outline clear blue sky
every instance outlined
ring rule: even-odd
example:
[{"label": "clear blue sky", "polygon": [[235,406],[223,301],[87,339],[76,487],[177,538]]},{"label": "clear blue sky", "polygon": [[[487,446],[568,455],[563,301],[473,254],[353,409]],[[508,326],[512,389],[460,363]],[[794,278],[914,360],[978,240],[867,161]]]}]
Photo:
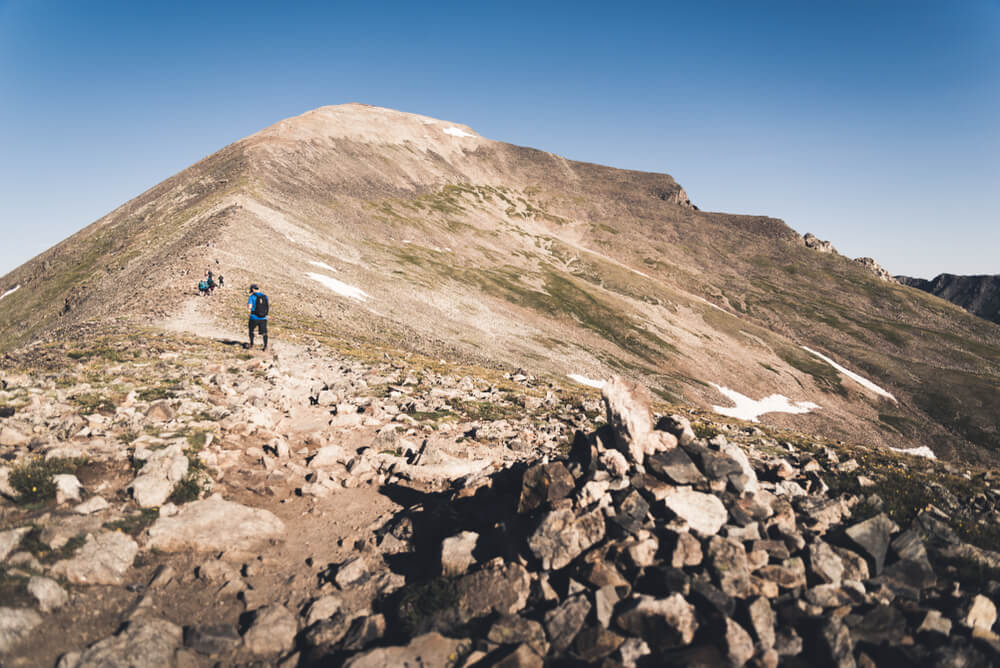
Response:
[{"label": "clear blue sky", "polygon": [[702,209],[771,215],[833,242],[845,256],[872,255],[892,272],[931,277],[939,272],[1000,274],[1000,0],[900,0],[620,2],[366,2],[266,3],[0,0],[0,274],[5,273],[141,192],[234,140],[317,106],[359,101],[468,124],[485,137],[546,149],[571,158],[673,175]]}]

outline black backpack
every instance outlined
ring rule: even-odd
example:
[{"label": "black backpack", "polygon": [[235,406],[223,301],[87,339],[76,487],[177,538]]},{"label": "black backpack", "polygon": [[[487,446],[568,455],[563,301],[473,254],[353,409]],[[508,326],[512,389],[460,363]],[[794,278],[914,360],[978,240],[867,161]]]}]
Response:
[{"label": "black backpack", "polygon": [[268,316],[269,308],[269,301],[267,296],[261,292],[256,294],[255,306],[253,314],[260,318],[265,318]]}]

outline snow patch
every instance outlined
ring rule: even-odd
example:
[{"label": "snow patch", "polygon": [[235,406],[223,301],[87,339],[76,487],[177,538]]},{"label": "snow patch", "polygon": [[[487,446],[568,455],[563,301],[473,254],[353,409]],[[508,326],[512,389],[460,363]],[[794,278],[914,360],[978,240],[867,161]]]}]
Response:
[{"label": "snow patch", "polygon": [[368,300],[368,295],[359,288],[349,285],[331,277],[311,272],[307,272],[306,276],[322,284],[339,295],[357,300],[362,302]]},{"label": "snow patch", "polygon": [[14,293],[21,288],[20,284],[19,284],[15,286],[15,287],[8,290],[1,295],[0,294],[0,299],[2,299]]},{"label": "snow patch", "polygon": [[926,458],[936,460],[937,458],[933,451],[927,446],[919,446],[921,447],[907,448],[888,448],[892,451],[913,456]]},{"label": "snow patch", "polygon": [[476,137],[474,135],[454,126],[449,127],[444,129],[443,132],[451,136],[460,137]]},{"label": "snow patch", "polygon": [[580,384],[598,389],[602,389],[605,385],[607,381],[599,380],[595,380],[579,374],[568,374],[568,378]]},{"label": "snow patch", "polygon": [[317,267],[330,271],[330,272],[337,273],[336,269],[323,262],[309,261],[310,264]]},{"label": "snow patch", "polygon": [[864,387],[874,392],[879,395],[887,398],[896,403],[897,401],[893,395],[869,380],[857,374],[846,369],[828,357],[820,353],[805,346],[801,346],[804,350],[826,362],[840,372]]},{"label": "snow patch", "polygon": [[756,423],[759,416],[765,413],[778,412],[796,414],[804,414],[821,407],[817,404],[808,401],[792,402],[783,395],[773,394],[760,400],[754,400],[731,389],[712,383],[717,390],[736,405],[731,407],[712,406],[712,410],[718,414],[745,420]]}]

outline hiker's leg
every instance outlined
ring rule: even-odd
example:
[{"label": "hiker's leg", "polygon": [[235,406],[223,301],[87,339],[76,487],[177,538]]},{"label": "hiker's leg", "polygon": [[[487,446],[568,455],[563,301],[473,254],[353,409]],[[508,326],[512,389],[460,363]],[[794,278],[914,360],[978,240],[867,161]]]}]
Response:
[{"label": "hiker's leg", "polygon": [[252,318],[248,320],[249,336],[249,344],[251,348],[254,343],[254,321]]},{"label": "hiker's leg", "polygon": [[267,319],[260,321],[260,329],[263,339],[263,350],[267,350],[268,344],[268,332]]}]

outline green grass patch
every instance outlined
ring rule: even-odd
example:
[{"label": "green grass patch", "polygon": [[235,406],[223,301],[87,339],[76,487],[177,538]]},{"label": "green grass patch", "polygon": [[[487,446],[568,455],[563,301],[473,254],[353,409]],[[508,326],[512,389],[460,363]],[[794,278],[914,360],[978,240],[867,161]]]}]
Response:
[{"label": "green grass patch", "polygon": [[413,636],[428,630],[436,614],[449,609],[456,605],[459,597],[455,582],[449,578],[439,577],[424,583],[413,585],[407,588],[402,597],[398,609],[398,614],[404,630],[408,636]]},{"label": "green grass patch", "polygon": [[104,523],[104,528],[115,531],[120,531],[135,537],[154,522],[159,516],[159,510],[156,508],[144,508],[139,512],[115,521]]},{"label": "green grass patch", "polygon": [[86,534],[79,534],[71,538],[63,545],[57,549],[53,549],[47,544],[41,540],[42,528],[35,525],[24,537],[20,546],[21,550],[29,552],[44,564],[50,564],[73,557],[76,553],[86,542]]},{"label": "green grass patch", "polygon": [[52,477],[58,474],[74,474],[87,460],[83,458],[59,458],[46,460],[40,457],[34,457],[24,461],[13,469],[10,473],[9,482],[17,494],[17,503],[24,505],[44,503],[56,497],[56,485]]},{"label": "green grass patch", "polygon": [[843,386],[839,372],[827,363],[805,352],[793,348],[784,347],[777,349],[777,354],[781,359],[794,368],[812,377],[822,391],[836,394],[846,397],[848,392]]},{"label": "green grass patch", "polygon": [[69,400],[78,407],[79,413],[83,415],[98,413],[106,415],[113,415],[117,408],[117,402],[113,399],[98,393],[83,393],[70,397]]}]

